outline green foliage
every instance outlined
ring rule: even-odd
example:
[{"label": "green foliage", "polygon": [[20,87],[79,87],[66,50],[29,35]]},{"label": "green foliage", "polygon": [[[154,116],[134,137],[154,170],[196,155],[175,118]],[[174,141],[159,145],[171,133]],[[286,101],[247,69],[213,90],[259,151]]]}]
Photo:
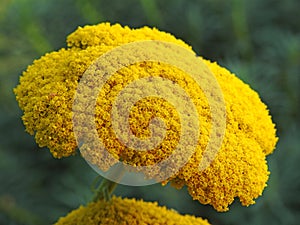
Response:
[{"label": "green foliage", "polygon": [[148,25],[170,32],[189,43],[198,54],[215,61],[228,68],[259,92],[262,99],[268,105],[277,127],[280,140],[274,154],[268,157],[271,174],[268,186],[256,204],[247,208],[234,203],[228,213],[217,213],[209,206],[204,206],[191,200],[185,189],[178,191],[172,188],[155,185],[148,187],[134,187],[118,186],[115,194],[124,196],[142,198],[159,202],[159,204],[174,208],[182,213],[189,213],[208,218],[212,224],[242,224],[247,225],[276,224],[296,225],[300,218],[300,179],[299,122],[300,29],[299,16],[300,1],[296,0],[277,1],[273,0],[233,0],[229,1],[217,0],[188,1],[180,0],[121,0],[107,1],[103,0],[49,1],[2,0],[0,8],[0,164],[0,224],[21,225],[51,224],[72,209],[92,199],[91,187],[97,175],[79,155],[67,159],[57,160],[53,159],[47,149],[41,149],[36,146],[32,137],[25,133],[20,117],[21,113],[17,106],[12,90],[17,83],[21,72],[35,59],[48,52],[65,46],[65,37],[79,25],[92,24],[104,21],[116,22],[133,27]]}]

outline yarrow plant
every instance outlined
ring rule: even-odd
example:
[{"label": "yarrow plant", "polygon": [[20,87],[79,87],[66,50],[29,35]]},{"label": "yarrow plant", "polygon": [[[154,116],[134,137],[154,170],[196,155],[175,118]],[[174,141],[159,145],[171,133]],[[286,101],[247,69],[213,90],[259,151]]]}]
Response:
[{"label": "yarrow plant", "polygon": [[[170,182],[176,189],[186,186],[192,198],[203,204],[210,204],[218,211],[226,211],[236,197],[240,199],[242,205],[247,206],[255,203],[255,199],[261,195],[266,185],[269,175],[266,156],[272,153],[277,142],[276,131],[267,107],[260,99],[257,93],[226,69],[195,54],[190,46],[170,34],[147,27],[137,29],[104,23],[92,26],[80,27],[67,38],[67,47],[47,54],[31,64],[20,78],[20,83],[14,90],[19,106],[25,112],[22,118],[27,132],[35,136],[36,142],[42,147],[48,147],[54,157],[59,158],[71,156],[79,149],[81,154],[91,166],[105,178],[92,202],[75,210],[57,222],[59,224],[209,224],[206,220],[189,216],[183,216],[174,211],[160,207],[153,203],[114,197],[109,197],[116,184],[141,185],[158,182],[164,185]],[[141,174],[143,179],[135,177]]]}]

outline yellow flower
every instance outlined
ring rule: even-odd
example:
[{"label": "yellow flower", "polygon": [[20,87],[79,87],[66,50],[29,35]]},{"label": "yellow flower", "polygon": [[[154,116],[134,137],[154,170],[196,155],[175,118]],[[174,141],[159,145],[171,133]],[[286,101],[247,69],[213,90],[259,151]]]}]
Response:
[{"label": "yellow flower", "polygon": [[199,218],[189,215],[181,215],[175,211],[160,206],[156,203],[148,202],[143,202],[142,200],[128,199],[123,199],[114,197],[109,201],[104,201],[104,200],[93,203],[89,203],[87,206],[83,206],[71,212],[65,217],[60,218],[55,225],[92,225],[120,225],[124,224],[137,225],[142,225],[146,224],[151,225],[173,225],[177,224],[184,225],[209,225],[208,221],[198,217]]},{"label": "yellow flower", "polygon": [[[186,185],[192,197],[204,204],[211,204],[217,211],[226,211],[235,197],[239,197],[243,205],[247,206],[254,203],[254,199],[261,195],[268,179],[269,174],[266,162],[266,156],[273,152],[277,140],[274,125],[265,104],[262,103],[257,93],[231,73],[217,64],[199,57],[212,72],[216,78],[223,93],[226,105],[226,130],[221,148],[213,162],[207,169],[200,171],[198,167],[210,137],[211,121],[211,111],[206,96],[191,77],[180,69],[163,63],[149,61],[137,63],[119,70],[105,84],[99,94],[96,105],[95,112],[90,112],[86,108],[77,109],[83,113],[95,113],[95,121],[98,134],[108,150],[115,158],[133,166],[153,165],[168,157],[173,151],[179,140],[179,132],[181,128],[180,118],[175,108],[165,100],[153,97],[149,97],[137,102],[131,110],[129,123],[133,134],[142,139],[149,137],[149,122],[154,117],[159,117],[166,123],[166,135],[162,143],[155,148],[148,151],[137,151],[124,145],[117,139],[112,126],[110,110],[117,95],[125,86],[138,79],[150,77],[159,77],[167,79],[177,84],[186,91],[194,103],[199,116],[193,120],[200,123],[199,132],[199,139],[193,155],[188,161],[176,174],[161,183],[165,184],[170,181],[175,187],[179,188]],[[72,106],[74,97],[79,80],[87,69],[98,57],[120,45],[143,40],[157,40],[177,44],[191,51],[190,47],[170,34],[146,27],[136,29],[103,23],[98,25],[79,28],[67,38],[68,48],[47,54],[34,62],[23,74],[20,79],[20,83],[14,90],[20,106],[24,113],[22,118],[28,132],[35,135],[36,142],[42,147],[47,146],[55,158],[66,157],[74,154],[77,147],[72,122]],[[98,156],[97,149],[85,149],[84,142],[81,148],[83,154],[86,151],[92,163],[105,171],[115,163],[109,162]],[[87,127],[79,127],[84,134],[89,134]],[[151,173],[159,175],[162,171],[150,171]],[[181,163],[180,157],[173,165]],[[181,104],[181,110],[185,110],[186,106]],[[158,89],[168,88],[162,85]],[[147,89],[143,89],[144,92],[151,92]],[[188,138],[185,143],[190,143]]]}]

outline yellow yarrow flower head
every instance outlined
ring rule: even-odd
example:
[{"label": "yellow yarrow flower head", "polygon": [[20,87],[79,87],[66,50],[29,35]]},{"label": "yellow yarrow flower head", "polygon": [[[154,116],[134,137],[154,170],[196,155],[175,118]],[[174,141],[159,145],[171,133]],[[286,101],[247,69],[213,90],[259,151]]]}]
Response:
[{"label": "yellow yarrow flower head", "polygon": [[[277,140],[274,125],[265,104],[262,103],[257,93],[231,73],[217,64],[197,57],[198,62],[209,68],[219,85],[225,102],[226,116],[212,107],[205,93],[185,71],[166,63],[151,61],[142,61],[123,67],[107,80],[98,94],[94,109],[89,106],[94,104],[87,101],[89,95],[78,96],[78,92],[86,94],[85,87],[92,87],[96,84],[87,80],[82,90],[77,90],[85,75],[96,59],[123,45],[140,41],[151,40],[175,44],[192,53],[191,47],[167,33],[146,27],[137,29],[102,23],[98,25],[79,28],[67,38],[68,48],[47,54],[34,62],[21,76],[20,83],[14,90],[20,106],[24,113],[22,119],[28,132],[35,135],[36,142],[42,147],[47,145],[54,157],[61,158],[74,154],[78,146],[76,139],[84,140],[80,147],[82,155],[92,164],[105,171],[120,161],[137,168],[154,165],[171,156],[181,139],[179,134],[183,127],[187,127],[186,132],[192,132],[195,124],[200,124],[195,146],[191,145],[195,140],[194,134],[186,137],[176,159],[164,170],[159,169],[146,171],[146,176],[152,178],[160,177],[163,184],[170,182],[178,188],[186,185],[192,198],[204,204],[211,204],[217,211],[226,211],[235,197],[239,197],[242,204],[247,206],[254,203],[254,199],[261,195],[269,176],[266,160],[266,156],[273,152]],[[146,93],[149,96],[137,101],[133,100],[136,93],[136,88],[128,92],[121,109],[130,108],[128,119],[131,133],[143,141],[151,136],[151,120],[157,117],[164,121],[165,137],[158,140],[159,144],[150,149],[141,144],[142,152],[127,146],[123,142],[119,141],[115,133],[112,112],[114,102],[120,92],[135,80],[150,79],[155,80],[153,87],[139,89],[142,95]],[[226,129],[224,135],[219,133],[222,143],[211,163],[207,168],[199,171],[199,166],[209,142],[214,114],[217,115],[216,123],[221,125],[225,117]],[[163,89],[186,98],[178,89],[169,89],[172,84],[177,85],[186,92],[196,111],[196,115],[190,115],[188,110],[189,106],[179,101],[176,107],[165,99],[156,97]],[[94,142],[94,138],[91,134],[90,124],[77,124],[74,128],[74,121],[85,121],[86,115],[91,115],[96,131],[97,139],[101,140],[112,157],[107,161]],[[180,169],[165,179],[165,172],[179,165]],[[95,70],[101,71],[111,67],[107,64],[97,65]],[[132,108],[128,106],[128,101],[136,101]],[[205,87],[211,84],[206,80],[201,80]],[[74,106],[73,99],[84,104]],[[189,119],[187,125],[182,125],[183,119]],[[218,97],[214,104],[218,105],[222,100]],[[188,149],[190,145],[194,148],[191,155]],[[160,78],[171,81],[160,83]],[[108,62],[113,64],[119,62],[116,60]],[[189,156],[187,162],[182,159]],[[118,115],[126,113],[121,110]],[[78,129],[80,134],[74,135]]]},{"label": "yellow yarrow flower head", "polygon": [[176,224],[185,225],[207,225],[211,224],[207,220],[189,215],[181,215],[174,210],[167,209],[166,207],[162,207],[155,203],[132,199],[123,199],[114,197],[109,201],[101,200],[101,201],[90,203],[86,206],[83,206],[71,212],[66,216],[59,219],[54,225],[74,225],[72,224],[81,225],[120,225],[124,224],[137,225],[147,224],[152,225],[178,225]]}]

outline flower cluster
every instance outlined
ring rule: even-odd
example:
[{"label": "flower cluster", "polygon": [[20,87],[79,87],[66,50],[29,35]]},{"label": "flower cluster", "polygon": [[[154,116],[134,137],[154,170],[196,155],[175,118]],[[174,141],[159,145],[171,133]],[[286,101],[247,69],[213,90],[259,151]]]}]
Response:
[{"label": "flower cluster", "polygon": [[[274,125],[265,104],[261,102],[258,94],[229,71],[215,63],[197,57],[207,65],[217,79],[223,93],[226,104],[226,131],[222,145],[214,161],[207,169],[200,171],[198,167],[210,137],[211,119],[211,111],[205,95],[193,80],[183,71],[170,65],[157,62],[142,62],[123,68],[107,81],[98,97],[95,112],[95,120],[98,133],[110,153],[117,159],[134,166],[152,165],[169,156],[178,142],[180,122],[176,109],[162,99],[147,98],[140,101],[131,109],[129,122],[133,133],[138,137],[145,138],[149,136],[148,122],[155,116],[163,119],[167,127],[166,137],[162,143],[154,149],[147,151],[136,151],[123,145],[117,139],[113,131],[110,115],[110,111],[115,97],[126,85],[135,80],[146,77],[161,77],[172,81],[185,90],[193,101],[197,110],[199,117],[194,119],[200,123],[199,133],[200,137],[193,155],[183,167],[173,176],[163,182],[164,185],[169,182],[178,188],[186,185],[192,198],[204,204],[211,204],[217,211],[226,211],[235,197],[239,197],[242,204],[246,206],[254,203],[254,199],[261,195],[269,176],[266,160],[266,156],[272,152],[277,141]],[[77,146],[73,131],[72,118],[72,107],[74,96],[79,80],[95,59],[112,49],[123,44],[144,40],[158,40],[177,44],[191,51],[190,47],[182,41],[167,33],[146,27],[137,29],[103,23],[98,25],[79,28],[67,38],[68,48],[47,54],[34,62],[23,74],[18,85],[14,91],[20,106],[24,113],[22,118],[28,132],[35,135],[36,142],[42,147],[47,145],[54,157],[66,157],[75,153]],[[95,156],[94,164],[106,170],[111,165]],[[160,89],[166,88],[160,85]]]},{"label": "flower cluster", "polygon": [[75,224],[80,225],[120,225],[124,224],[137,225],[147,224],[152,225],[173,225],[177,224],[184,225],[209,225],[208,221],[201,218],[188,215],[181,215],[174,210],[170,210],[165,207],[158,206],[158,203],[146,202],[141,200],[129,199],[125,199],[114,197],[109,201],[102,200],[95,203],[91,203],[86,206],[82,206],[71,212],[66,216],[59,219],[55,225],[71,225]]}]

